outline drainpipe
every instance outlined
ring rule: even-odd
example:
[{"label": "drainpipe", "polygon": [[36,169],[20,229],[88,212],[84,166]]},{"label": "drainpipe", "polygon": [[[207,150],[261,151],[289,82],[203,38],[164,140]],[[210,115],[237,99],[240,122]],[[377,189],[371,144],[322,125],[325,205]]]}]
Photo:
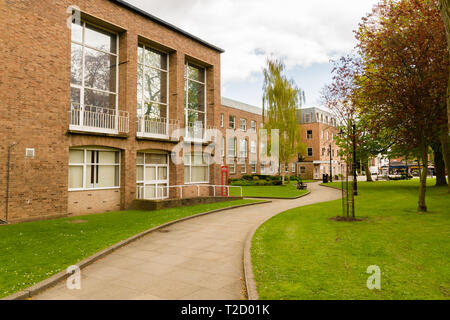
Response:
[{"label": "drainpipe", "polygon": [[7,172],[7,176],[6,195],[6,206],[5,221],[1,220],[0,221],[4,224],[8,224],[8,219],[9,199],[9,193],[10,179],[11,159],[11,154],[12,148],[18,143],[14,142],[8,147],[8,153]]}]

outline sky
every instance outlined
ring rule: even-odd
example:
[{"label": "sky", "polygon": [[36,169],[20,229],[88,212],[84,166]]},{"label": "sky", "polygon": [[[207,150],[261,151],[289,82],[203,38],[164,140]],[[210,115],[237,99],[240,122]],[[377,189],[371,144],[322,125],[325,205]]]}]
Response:
[{"label": "sky", "polygon": [[305,91],[306,99],[305,106],[320,106],[320,90],[331,81],[332,60],[351,53],[356,44],[353,33],[362,17],[369,13],[378,0],[125,0],[128,2],[204,40],[225,50],[221,57],[222,65],[221,70],[222,96],[261,107],[263,77],[262,72],[267,56],[280,57],[285,63],[287,77],[294,80],[298,87]]}]

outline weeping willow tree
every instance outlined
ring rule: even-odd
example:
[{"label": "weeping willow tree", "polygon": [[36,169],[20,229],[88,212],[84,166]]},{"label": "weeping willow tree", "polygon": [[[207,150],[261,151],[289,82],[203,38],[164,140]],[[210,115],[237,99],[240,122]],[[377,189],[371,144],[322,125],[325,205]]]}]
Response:
[{"label": "weeping willow tree", "polygon": [[264,79],[263,90],[263,118],[264,128],[268,133],[268,150],[272,150],[271,146],[270,135],[271,130],[279,129],[279,172],[282,177],[284,184],[284,172],[281,168],[281,163],[288,163],[291,159],[299,154],[304,153],[305,145],[301,143],[301,130],[297,120],[298,111],[304,102],[305,98],[304,91],[297,87],[293,80],[288,80],[283,74],[285,66],[281,60],[268,58],[266,62],[266,66],[263,70]]}]

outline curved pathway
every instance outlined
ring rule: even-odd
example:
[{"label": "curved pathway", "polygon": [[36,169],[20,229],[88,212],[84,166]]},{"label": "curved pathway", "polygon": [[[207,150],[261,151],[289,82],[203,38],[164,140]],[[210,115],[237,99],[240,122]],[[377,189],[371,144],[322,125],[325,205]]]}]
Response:
[{"label": "curved pathway", "polygon": [[206,299],[237,300],[245,298],[245,285],[243,279],[243,253],[246,237],[254,228],[270,217],[290,209],[311,204],[339,199],[341,195],[340,191],[321,186],[317,183],[308,184],[310,195],[294,200],[275,200],[270,203],[228,210],[219,213],[203,216],[179,223],[148,235],[112,253],[81,271],[81,290],[68,290],[64,281],[34,297],[34,299],[135,299],[202,300]]}]

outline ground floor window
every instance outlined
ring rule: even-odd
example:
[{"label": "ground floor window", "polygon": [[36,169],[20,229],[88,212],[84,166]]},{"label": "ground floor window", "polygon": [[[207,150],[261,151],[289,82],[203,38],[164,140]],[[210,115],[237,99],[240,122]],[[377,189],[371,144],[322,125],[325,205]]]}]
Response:
[{"label": "ground floor window", "polygon": [[257,172],[257,163],[256,161],[252,161],[251,164],[251,172],[252,174],[256,174]]},{"label": "ground floor window", "polygon": [[295,173],[295,167],[296,167],[295,163],[292,163],[291,165],[291,169],[292,173]]},{"label": "ground floor window", "polygon": [[265,162],[261,162],[260,166],[260,170],[262,174],[265,173],[265,166],[266,166]]},{"label": "ground floor window", "polygon": [[194,153],[192,154],[186,154],[184,157],[184,168],[185,184],[200,183],[209,183],[209,165],[202,153]]},{"label": "ground floor window", "polygon": [[236,174],[236,167],[235,163],[230,163],[229,166],[229,174],[233,175]]},{"label": "ground floor window", "polygon": [[110,150],[106,150],[77,148],[69,149],[69,191],[78,190],[86,190],[99,189],[116,188],[120,188],[120,151]]},{"label": "ground floor window", "polygon": [[247,172],[247,167],[246,163],[242,163],[244,164],[241,164],[241,173],[246,174]]},{"label": "ground floor window", "polygon": [[136,170],[137,192],[138,199],[162,199],[168,197],[169,175],[168,153],[137,153]]},{"label": "ground floor window", "polygon": [[300,172],[301,174],[305,174],[306,172],[306,167],[300,167]]}]

